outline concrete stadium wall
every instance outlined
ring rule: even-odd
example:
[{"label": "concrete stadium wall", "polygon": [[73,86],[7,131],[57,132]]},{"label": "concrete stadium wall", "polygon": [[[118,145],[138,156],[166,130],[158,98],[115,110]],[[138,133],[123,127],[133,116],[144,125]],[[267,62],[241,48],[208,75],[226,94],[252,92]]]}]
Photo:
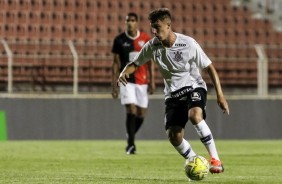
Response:
[{"label": "concrete stadium wall", "polygon": [[[120,100],[106,99],[38,99],[0,98],[0,110],[6,112],[7,130],[8,140],[35,140],[50,139],[55,140],[78,139],[125,139],[125,109],[120,104]],[[282,100],[229,100],[230,112],[229,116],[223,114],[217,105],[215,100],[209,100],[207,106],[207,121],[216,139],[282,139],[282,117],[281,108]],[[147,116],[144,125],[136,137],[139,139],[166,139],[163,121],[164,117],[164,101],[161,99],[151,99]],[[189,139],[196,139],[198,138],[193,127],[188,123],[186,129],[186,133],[185,137]]]}]

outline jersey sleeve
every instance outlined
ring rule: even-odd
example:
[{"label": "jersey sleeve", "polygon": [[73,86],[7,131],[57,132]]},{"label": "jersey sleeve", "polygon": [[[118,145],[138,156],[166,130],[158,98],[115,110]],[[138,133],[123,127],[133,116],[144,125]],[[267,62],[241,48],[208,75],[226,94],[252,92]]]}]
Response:
[{"label": "jersey sleeve", "polygon": [[132,62],[138,66],[141,66],[142,65],[151,59],[153,55],[152,53],[152,49],[150,45],[150,41],[148,41],[142,48],[140,51],[135,57]]},{"label": "jersey sleeve", "polygon": [[196,63],[198,67],[200,67],[202,69],[208,67],[212,62],[205,53],[198,43],[194,40],[193,39],[192,53],[194,57]]},{"label": "jersey sleeve", "polygon": [[118,48],[120,48],[118,39],[117,36],[114,40],[112,48],[112,53],[119,54],[120,53],[120,49]]}]

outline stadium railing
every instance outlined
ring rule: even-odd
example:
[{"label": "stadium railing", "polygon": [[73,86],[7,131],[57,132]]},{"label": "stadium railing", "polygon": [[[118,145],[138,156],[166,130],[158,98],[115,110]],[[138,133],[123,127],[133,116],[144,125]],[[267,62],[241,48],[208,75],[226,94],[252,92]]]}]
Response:
[{"label": "stadium railing", "polygon": [[[0,67],[1,92],[9,94],[16,93],[61,93],[74,94],[97,93],[109,93],[111,88],[111,73],[112,57],[110,51],[110,43],[104,42],[96,43],[74,42],[70,41],[66,42],[9,42],[5,40],[1,40]],[[269,91],[280,91],[282,84],[282,72],[281,51],[282,47],[267,45],[245,45],[207,44],[203,44],[202,47],[213,62],[216,67],[223,86],[231,94],[242,93],[248,93],[261,96],[267,96]],[[156,79],[158,90],[161,93],[163,86],[162,78],[158,72],[156,66]],[[203,76],[206,80],[208,85],[213,86],[206,72],[203,72]]]}]

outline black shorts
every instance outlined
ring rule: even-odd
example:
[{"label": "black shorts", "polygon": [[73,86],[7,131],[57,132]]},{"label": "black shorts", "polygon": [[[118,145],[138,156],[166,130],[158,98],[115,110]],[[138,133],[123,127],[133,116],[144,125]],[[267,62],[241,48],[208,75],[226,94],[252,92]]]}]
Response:
[{"label": "black shorts", "polygon": [[207,92],[204,88],[197,88],[190,91],[186,94],[185,95],[185,99],[181,98],[170,98],[166,99],[165,104],[166,105],[165,110],[165,129],[167,130],[169,127],[174,126],[179,126],[183,128],[185,128],[185,126],[188,121],[188,110],[192,108],[193,107],[200,107],[203,111],[203,119],[207,118],[206,117],[206,113],[205,110],[206,106]]}]

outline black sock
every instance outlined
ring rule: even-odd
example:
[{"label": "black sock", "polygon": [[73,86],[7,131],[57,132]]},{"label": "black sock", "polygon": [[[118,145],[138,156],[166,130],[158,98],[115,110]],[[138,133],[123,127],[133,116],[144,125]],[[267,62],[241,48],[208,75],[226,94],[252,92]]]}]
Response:
[{"label": "black sock", "polygon": [[128,135],[127,140],[127,142],[129,146],[134,145],[135,134],[135,130],[136,116],[135,114],[127,113],[126,121],[126,125],[127,137]]},{"label": "black sock", "polygon": [[137,133],[143,123],[144,119],[143,117],[136,117],[136,122],[135,131],[135,135]]}]

